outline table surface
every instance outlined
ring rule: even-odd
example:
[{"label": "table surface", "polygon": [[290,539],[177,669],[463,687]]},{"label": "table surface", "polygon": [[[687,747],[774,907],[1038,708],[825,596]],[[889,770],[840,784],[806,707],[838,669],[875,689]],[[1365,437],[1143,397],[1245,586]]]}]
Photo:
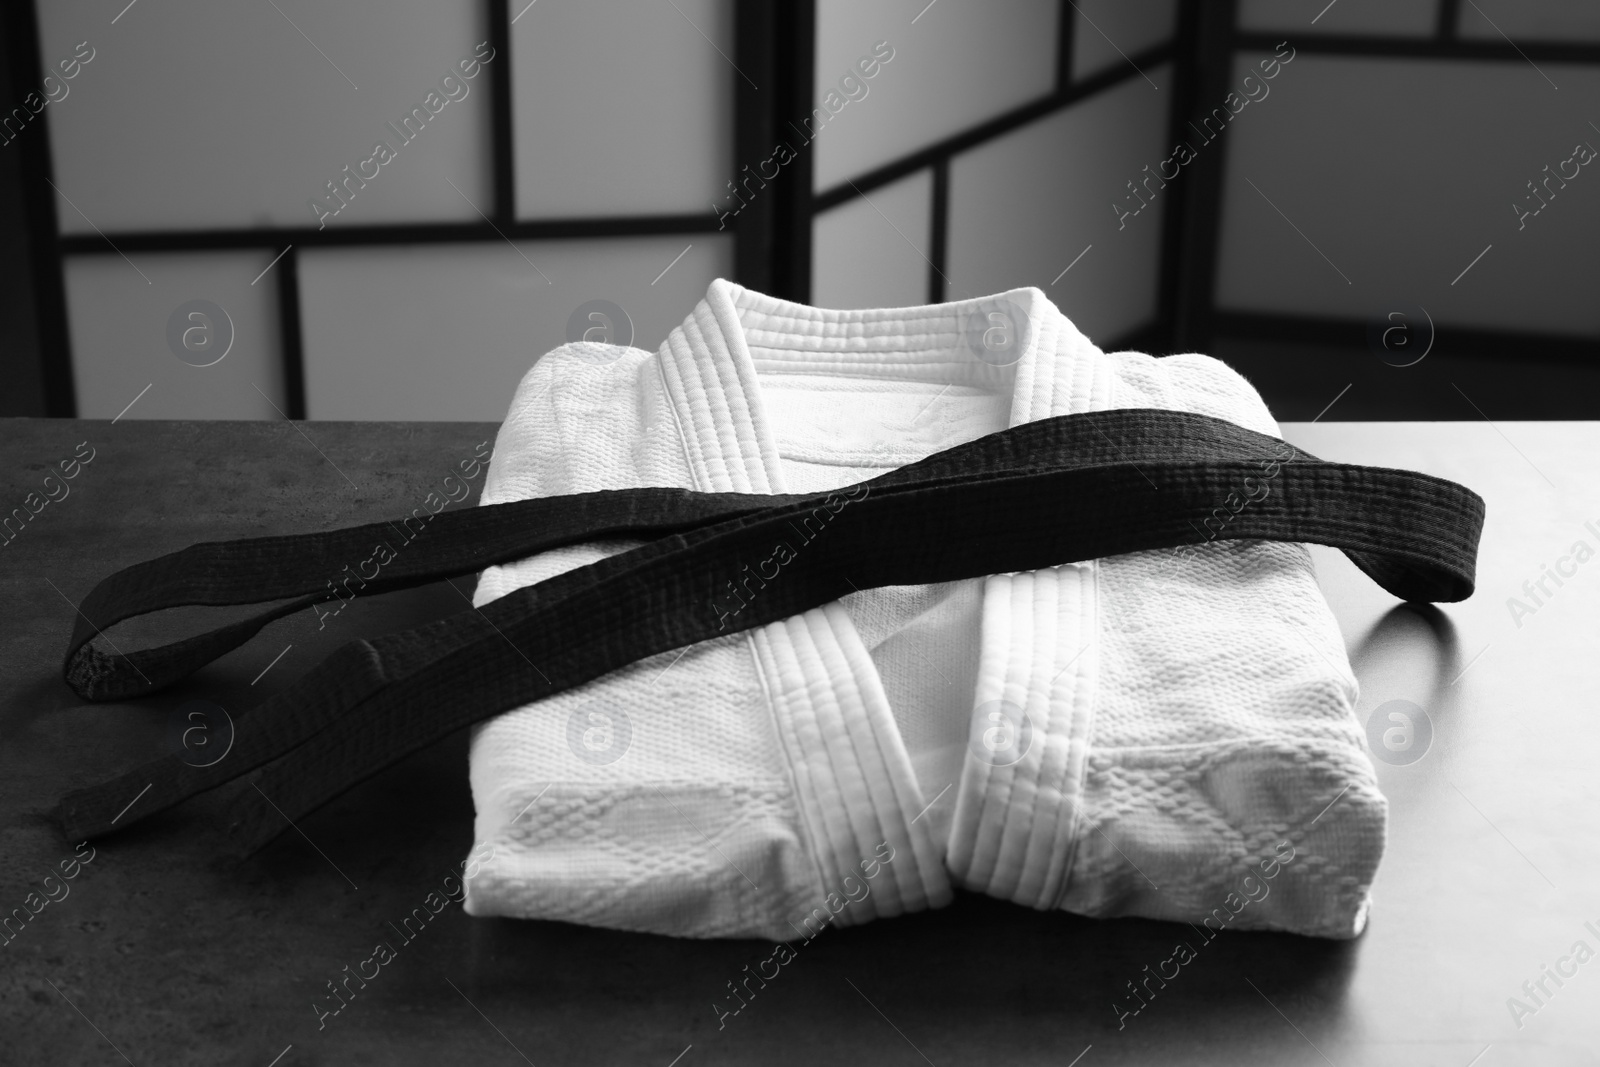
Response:
[{"label": "table surface", "polygon": [[[711,1004],[770,948],[753,941],[694,942],[540,922],[470,918],[453,904],[320,1031],[312,1001],[465,858],[472,832],[464,732],[364,783],[240,866],[218,860],[205,845],[206,797],[96,844],[94,858],[0,952],[0,1062],[20,1064],[540,1064],[928,1063],[1101,1064],[1567,1065],[1600,1063],[1600,962],[1569,955],[1578,940],[1600,952],[1600,819],[1595,679],[1600,613],[1600,562],[1561,563],[1570,574],[1532,605],[1523,589],[1583,542],[1600,549],[1600,423],[1288,423],[1286,437],[1323,458],[1417,469],[1467,483],[1489,502],[1475,596],[1437,609],[1400,606],[1333,550],[1312,549],[1361,683],[1360,719],[1394,699],[1425,709],[1433,738],[1421,760],[1377,768],[1390,804],[1390,837],[1366,934],[1345,944],[1275,934],[1225,933],[1120,1031],[1112,1004],[1126,982],[1169,954],[1184,927],[1145,920],[1095,921],[963,895],[949,909],[828,932],[721,1030]],[[0,423],[0,503],[8,514],[84,441],[95,457],[0,552],[0,912],[21,906],[74,849],[45,818],[58,795],[159,754],[176,708],[194,698],[246,710],[303,673],[343,642],[459,611],[470,581],[356,601],[321,633],[309,613],[283,621],[179,687],[138,703],[86,706],[59,679],[77,600],[110,571],[203,540],[329,528],[409,513],[496,427],[461,423],[211,423],[12,420]],[[1522,985],[1543,978],[1546,992],[1531,1000]],[[1508,997],[1532,1009],[1513,1018]],[[1558,986],[1542,968],[1568,970]]]}]

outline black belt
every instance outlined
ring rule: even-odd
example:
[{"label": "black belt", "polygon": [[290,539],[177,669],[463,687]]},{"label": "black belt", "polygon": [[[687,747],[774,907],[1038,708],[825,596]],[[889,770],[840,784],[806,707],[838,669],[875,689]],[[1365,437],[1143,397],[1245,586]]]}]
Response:
[{"label": "black belt", "polygon": [[[1471,595],[1485,503],[1457,483],[1415,472],[1324,462],[1280,441],[1208,416],[1143,408],[1053,417],[1004,430],[833,493],[759,496],[646,487],[530,500],[310,534],[203,543],[117,572],[100,582],[83,601],[64,666],[66,683],[87,700],[114,700],[156,692],[246,641],[273,619],[337,597],[355,560],[372,560],[379,542],[391,550],[362,593],[381,593],[475,572],[566,545],[623,538],[649,542],[416,629],[351,643],[247,716],[225,761],[197,768],[173,754],[62,799],[55,816],[72,839],[102,836],[249,772],[254,787],[235,799],[227,827],[238,851],[254,851],[299,818],[389,765],[466,725],[582,684],[641,658],[789,617],[862,588],[958,580],[1226,538],[1319,543],[1339,548],[1383,588],[1409,601],[1457,601]],[[107,654],[91,639],[124,619],[174,606],[260,603],[291,599],[250,619],[157,648]]]}]

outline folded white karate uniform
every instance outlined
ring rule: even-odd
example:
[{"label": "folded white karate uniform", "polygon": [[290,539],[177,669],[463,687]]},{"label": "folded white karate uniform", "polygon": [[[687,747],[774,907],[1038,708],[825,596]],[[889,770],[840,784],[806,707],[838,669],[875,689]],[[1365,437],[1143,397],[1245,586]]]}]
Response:
[{"label": "folded white karate uniform", "polygon": [[[1351,937],[1363,928],[1387,814],[1353,711],[1357,686],[1304,545],[1218,539],[1190,549],[1148,552],[941,585],[871,589],[773,624],[644,660],[586,685],[498,716],[475,728],[469,760],[478,839],[495,850],[469,888],[469,913],[549,919],[682,936],[795,939],[829,919],[844,925],[948,904],[955,885],[1037,908]],[[719,279],[656,353],[578,342],[549,352],[524,376],[498,436],[482,503],[650,485],[751,493],[828,492],[991,432],[1054,415],[1130,407],[1195,411],[1276,436],[1278,427],[1249,383],[1213,358],[1101,352],[1034,287],[948,305],[839,312],[785,302]],[[637,544],[614,542],[561,549],[484,572],[477,605]]]}]

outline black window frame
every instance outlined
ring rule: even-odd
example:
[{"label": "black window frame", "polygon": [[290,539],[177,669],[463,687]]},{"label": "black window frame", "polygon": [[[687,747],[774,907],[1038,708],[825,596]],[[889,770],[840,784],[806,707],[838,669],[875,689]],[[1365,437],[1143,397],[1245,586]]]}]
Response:
[{"label": "black window frame", "polygon": [[[1237,53],[1272,50],[1283,35],[1244,31],[1237,26],[1236,0],[1177,0],[1173,36],[1075,84],[1070,70],[1077,10],[1071,0],[1060,0],[1055,86],[1050,93],[815,193],[809,145],[733,219],[720,221],[714,211],[529,221],[516,218],[510,62],[490,66],[490,161],[492,208],[487,222],[122,232],[105,235],[61,235],[53,180],[47,115],[16,141],[17,163],[0,190],[3,212],[25,220],[17,257],[29,276],[5,291],[3,315],[13,322],[6,374],[37,390],[39,415],[76,415],[64,279],[66,256],[109,252],[259,250],[283,253],[275,268],[286,412],[291,420],[307,417],[298,261],[301,250],[343,246],[732,233],[735,280],[754,289],[808,304],[814,216],[926,168],[932,175],[927,301],[944,302],[950,164],[963,152],[1121,85],[1145,67],[1169,62],[1174,66],[1167,124],[1170,142],[1181,141],[1183,127],[1226,93]],[[1366,324],[1348,319],[1219,310],[1213,300],[1226,145],[1200,157],[1164,205],[1154,320],[1121,337],[1098,339],[1103,346],[1160,352],[1207,351],[1221,338],[1267,339],[1291,343],[1362,343]],[[733,172],[766,156],[787,127],[801,128],[813,105],[816,0],[739,0],[734,5],[735,71],[728,71],[734,99]],[[1600,44],[1469,40],[1459,36],[1460,0],[1440,0],[1432,36],[1300,34],[1292,40],[1297,52],[1316,55],[1600,63]],[[1544,360],[1591,360],[1600,340],[1451,327],[1450,350],[1457,354],[1502,354],[1536,345]],[[41,71],[35,0],[4,6],[6,83],[16,101],[39,84]],[[499,54],[511,54],[510,0],[485,0],[489,41]]]}]

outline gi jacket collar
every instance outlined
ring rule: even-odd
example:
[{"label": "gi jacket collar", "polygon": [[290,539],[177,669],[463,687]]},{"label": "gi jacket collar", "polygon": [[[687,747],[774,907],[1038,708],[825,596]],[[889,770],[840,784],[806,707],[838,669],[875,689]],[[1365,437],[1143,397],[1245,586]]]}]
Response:
[{"label": "gi jacket collar", "polygon": [[[972,737],[953,796],[923,796],[872,659],[849,615],[837,602],[751,632],[752,649],[791,768],[824,884],[835,884],[882,840],[909,851],[916,862],[892,865],[897,882],[866,902],[879,916],[944,904],[952,882],[1036,907],[1053,907],[1065,887],[1083,778],[1097,659],[1092,640],[1097,607],[1094,562],[985,579],[978,684],[972,696]],[[1010,392],[1009,425],[1109,406],[1112,375],[1104,355],[1034,287],[929,307],[833,311],[780,300],[719,279],[660,349],[658,362],[697,490],[766,493],[788,492],[760,379],[790,373],[905,379]]]}]

